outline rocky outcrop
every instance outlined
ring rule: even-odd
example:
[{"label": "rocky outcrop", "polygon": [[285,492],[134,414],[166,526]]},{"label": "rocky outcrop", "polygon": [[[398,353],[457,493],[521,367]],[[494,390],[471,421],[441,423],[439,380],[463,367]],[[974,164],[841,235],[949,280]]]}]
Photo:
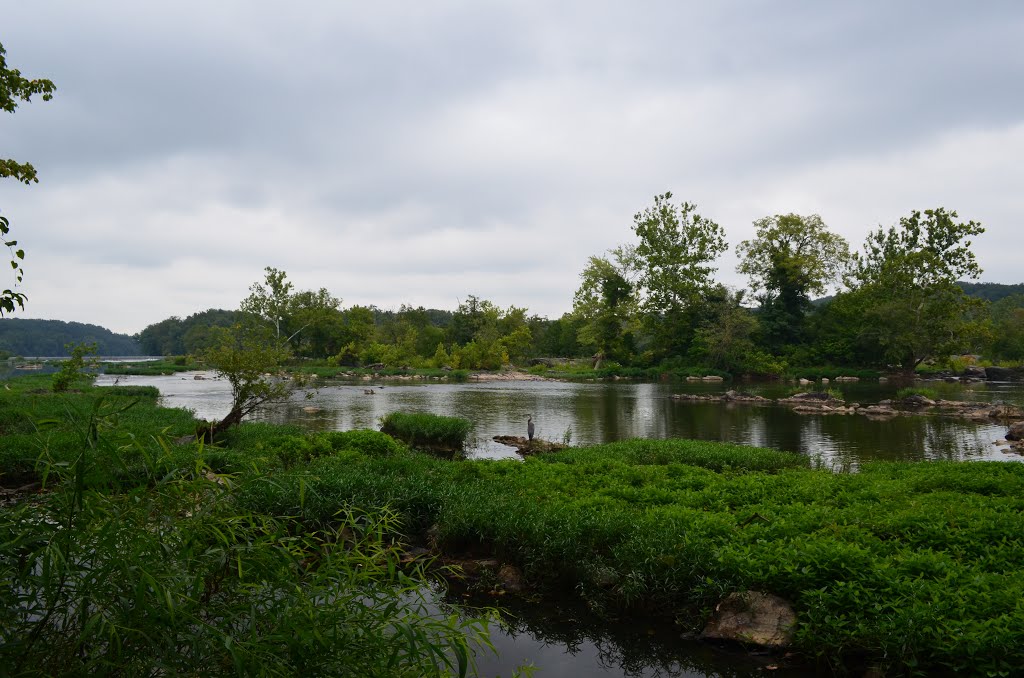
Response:
[{"label": "rocky outcrop", "polygon": [[836,398],[825,392],[808,392],[795,394],[786,398],[778,399],[778,403],[791,407],[794,412],[809,414],[849,414],[855,412],[855,408],[847,407],[845,401]]},{"label": "rocky outcrop", "polygon": [[1010,368],[989,366],[984,369],[986,381],[1020,381],[1024,380],[1024,368]]},{"label": "rocky outcrop", "polygon": [[535,454],[560,451],[569,447],[567,444],[551,442],[539,439],[535,439],[531,440],[527,438],[516,436],[503,436],[499,435],[492,438],[495,442],[516,448],[519,453],[525,456]]},{"label": "rocky outcrop", "polygon": [[968,366],[963,371],[961,375],[961,380],[975,380],[982,381],[987,379],[987,373],[985,368],[974,366]]},{"label": "rocky outcrop", "polygon": [[774,401],[764,397],[742,392],[738,392],[734,390],[730,390],[721,395],[707,394],[674,394],[670,397],[678,400],[697,401],[730,402],[759,403],[770,403]]},{"label": "rocky outcrop", "polygon": [[1024,408],[1008,404],[939,400],[932,400],[920,394],[915,394],[899,400],[883,400],[876,404],[864,406],[858,403],[849,403],[835,398],[826,392],[812,392],[800,393],[773,401],[764,397],[733,391],[721,395],[705,394],[672,394],[672,399],[691,402],[730,402],[771,404],[776,403],[790,407],[794,412],[802,414],[839,415],[858,414],[878,419],[929,413],[955,417],[983,423],[1002,422],[1024,418]]},{"label": "rocky outcrop", "polygon": [[719,603],[701,635],[705,639],[738,642],[773,649],[784,648],[792,643],[796,619],[796,615],[789,603],[778,596],[754,591],[731,594]]},{"label": "rocky outcrop", "polygon": [[504,370],[495,372],[478,372],[470,374],[468,378],[472,381],[481,382],[514,381],[552,381],[549,378],[525,372],[514,370]]}]

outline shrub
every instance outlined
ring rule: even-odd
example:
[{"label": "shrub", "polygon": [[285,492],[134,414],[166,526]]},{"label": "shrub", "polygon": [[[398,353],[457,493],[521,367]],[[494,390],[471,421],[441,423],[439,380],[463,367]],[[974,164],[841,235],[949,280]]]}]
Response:
[{"label": "shrub", "polygon": [[84,358],[89,355],[95,355],[98,349],[96,343],[87,344],[81,343],[76,345],[68,344],[65,348],[70,350],[71,356],[60,363],[60,369],[53,377],[52,388],[54,392],[64,392],[77,382],[90,379],[83,372],[85,368],[91,366]]},{"label": "shrub", "polygon": [[938,399],[938,394],[935,389],[923,387],[905,387],[898,390],[895,397],[900,400],[906,399],[915,396],[919,396],[934,400]]},{"label": "shrub", "polygon": [[381,431],[406,443],[412,447],[422,447],[455,450],[462,448],[472,426],[471,421],[457,417],[449,417],[425,413],[410,413],[394,412],[381,419]]}]

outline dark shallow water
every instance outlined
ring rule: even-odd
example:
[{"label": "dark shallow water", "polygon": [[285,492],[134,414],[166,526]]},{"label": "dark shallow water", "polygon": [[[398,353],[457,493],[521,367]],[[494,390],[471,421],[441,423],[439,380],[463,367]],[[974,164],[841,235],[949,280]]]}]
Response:
[{"label": "dark shallow water", "polygon": [[[257,416],[262,420],[300,425],[311,430],[342,430],[377,427],[381,417],[393,411],[413,411],[465,417],[475,424],[470,450],[472,456],[495,458],[515,456],[514,450],[490,440],[495,435],[525,435],[527,415],[533,414],[538,438],[574,444],[590,444],[634,438],[687,438],[730,442],[795,452],[816,459],[833,468],[850,468],[870,460],[1021,460],[1017,455],[1006,455],[993,443],[1005,435],[1005,427],[995,423],[977,423],[941,416],[903,416],[881,421],[853,415],[800,415],[783,406],[678,401],[669,397],[674,393],[720,393],[734,386],[718,384],[519,382],[490,382],[454,384],[391,381],[349,383],[324,380],[310,400],[297,393],[289,402],[273,406]],[[231,403],[227,382],[211,379],[195,380],[192,373],[172,376],[120,378],[121,383],[158,386],[168,406],[193,409],[199,417],[211,419],[225,415]],[[942,398],[1024,404],[1024,384],[964,384],[929,384]],[[848,402],[872,403],[895,394],[895,384],[830,384],[842,392]],[[792,393],[794,385],[742,385],[742,389],[772,398]],[[113,377],[100,377],[99,384],[112,383]],[[374,395],[363,393],[372,387]]]}]

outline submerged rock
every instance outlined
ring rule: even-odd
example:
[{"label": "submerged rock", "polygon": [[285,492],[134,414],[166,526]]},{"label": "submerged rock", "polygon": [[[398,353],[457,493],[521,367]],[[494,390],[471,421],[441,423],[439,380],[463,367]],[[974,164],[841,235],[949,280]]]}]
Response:
[{"label": "submerged rock", "polygon": [[789,603],[778,596],[754,591],[747,591],[740,593],[733,593],[720,602],[701,635],[705,639],[730,641],[756,645],[768,648],[780,648],[788,646],[793,640],[796,615]]},{"label": "submerged rock", "polygon": [[505,564],[500,567],[497,574],[497,585],[509,593],[519,593],[526,590],[526,584],[522,573],[520,569],[513,565]]}]

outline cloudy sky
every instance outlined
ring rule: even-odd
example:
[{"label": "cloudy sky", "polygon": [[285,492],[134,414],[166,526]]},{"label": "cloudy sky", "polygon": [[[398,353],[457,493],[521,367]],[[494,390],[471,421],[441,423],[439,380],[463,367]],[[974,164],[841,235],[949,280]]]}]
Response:
[{"label": "cloudy sky", "polygon": [[[412,305],[452,309],[470,294],[553,318],[568,310],[587,257],[631,240],[632,215],[669,190],[724,226],[732,245],[752,236],[754,219],[775,213],[816,213],[858,248],[868,231],[918,209],[943,206],[986,226],[975,248],[987,282],[1024,282],[1024,3],[878,0],[850,3],[773,0],[682,2],[532,1],[334,2],[177,1],[173,3],[42,1],[5,3],[0,33],[9,65],[58,84],[53,102],[35,101],[0,119],[0,156],[35,163],[42,183],[30,186],[0,182],[0,206],[26,251],[27,310],[17,316],[92,322],[129,334],[172,315],[184,316],[210,307],[235,308],[267,265],[285,270],[299,289],[326,287],[345,304]],[[732,252],[720,260],[719,280],[743,287]]]}]

